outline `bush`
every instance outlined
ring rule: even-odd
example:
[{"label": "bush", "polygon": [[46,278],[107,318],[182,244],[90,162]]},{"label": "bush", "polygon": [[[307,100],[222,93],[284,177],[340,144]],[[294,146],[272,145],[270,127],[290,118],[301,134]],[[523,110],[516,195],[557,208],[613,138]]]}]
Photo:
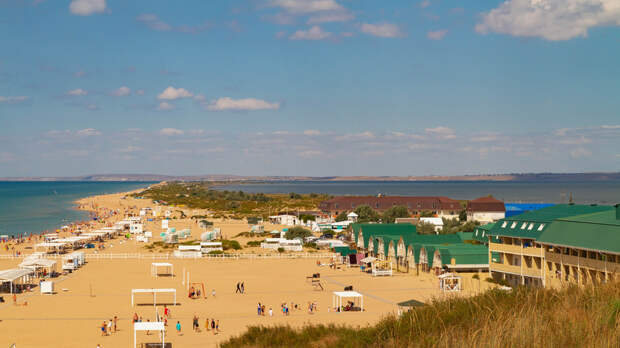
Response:
[{"label": "bush", "polygon": [[290,228],[289,228],[285,235],[287,239],[290,239],[299,238],[303,239],[312,235],[311,231],[305,228],[298,226]]},{"label": "bush", "polygon": [[336,216],[335,220],[336,222],[347,221],[348,219],[347,212],[345,211],[346,212],[342,212]]},{"label": "bush", "polygon": [[242,248],[238,241],[232,240],[221,240],[222,244],[222,248],[225,250],[229,250],[231,249],[238,250],[242,249]]},{"label": "bush", "polygon": [[318,249],[318,247],[316,243],[312,242],[308,243],[305,243],[303,246],[307,248],[316,249]]},{"label": "bush", "polygon": [[256,247],[260,246],[263,241],[250,241],[246,243],[246,246],[251,247]]},{"label": "bush", "polygon": [[212,255],[219,255],[224,253],[223,251],[219,250],[215,250],[211,251],[207,254]]},{"label": "bush", "polygon": [[280,253],[282,253],[286,250],[282,247],[280,247],[276,250]]},{"label": "bush", "polygon": [[478,274],[474,274],[472,277],[472,279],[480,279],[480,278]]}]

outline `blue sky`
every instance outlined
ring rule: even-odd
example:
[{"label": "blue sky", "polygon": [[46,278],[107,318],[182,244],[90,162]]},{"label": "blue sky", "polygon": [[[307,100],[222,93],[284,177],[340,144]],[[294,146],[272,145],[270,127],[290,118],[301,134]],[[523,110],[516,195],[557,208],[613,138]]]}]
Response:
[{"label": "blue sky", "polygon": [[620,171],[620,16],[618,0],[487,0],[483,1],[445,0],[409,1],[347,0],[127,1],[101,0],[0,0],[0,176],[47,176],[118,173],[283,175],[430,175],[558,171]]}]

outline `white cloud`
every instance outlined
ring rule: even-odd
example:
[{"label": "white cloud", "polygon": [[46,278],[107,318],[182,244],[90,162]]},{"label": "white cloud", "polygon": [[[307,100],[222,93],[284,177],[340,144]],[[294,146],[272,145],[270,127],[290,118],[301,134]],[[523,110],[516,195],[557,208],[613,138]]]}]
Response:
[{"label": "white cloud", "polygon": [[79,88],[77,89],[71,90],[67,92],[67,95],[74,96],[84,96],[88,94],[88,91],[87,91],[83,89]]},{"label": "white cloud", "polygon": [[438,30],[436,31],[429,31],[427,34],[427,38],[434,40],[441,40],[445,37],[448,32],[448,30]]},{"label": "white cloud", "polygon": [[0,96],[0,103],[20,103],[25,101],[30,97],[24,96],[10,96],[4,97],[6,96]]},{"label": "white cloud", "polygon": [[168,31],[172,30],[172,26],[159,19],[157,15],[153,14],[142,14],[135,18],[138,21],[143,23],[151,29],[158,31]]},{"label": "white cloud", "polygon": [[403,34],[397,25],[390,23],[378,23],[374,24],[368,23],[362,23],[361,27],[361,31],[366,34],[378,37],[389,38],[394,38],[398,37],[403,36]]},{"label": "white cloud", "polygon": [[251,111],[256,110],[276,110],[280,108],[280,104],[276,102],[273,103],[258,99],[251,98],[241,99],[234,99],[227,97],[222,97],[212,102],[207,108],[214,111],[235,110],[247,110]]},{"label": "white cloud", "polygon": [[279,7],[291,13],[298,14],[305,14],[326,11],[342,11],[343,7],[333,0],[271,0],[270,5],[274,7]]},{"label": "white cloud", "polygon": [[178,129],[172,128],[164,128],[159,131],[159,133],[162,135],[168,136],[179,135],[183,135],[184,133],[183,131]]},{"label": "white cloud", "polygon": [[332,22],[344,22],[352,20],[355,17],[350,12],[342,11],[341,12],[329,13],[320,14],[312,16],[308,19],[307,24],[316,24]]},{"label": "white cloud", "polygon": [[137,89],[135,93],[138,95],[144,95],[145,93],[145,91],[141,89],[138,90]]},{"label": "white cloud", "polygon": [[131,94],[131,90],[129,87],[125,86],[122,86],[116,90],[112,92],[112,95],[120,97],[121,96],[127,96]]},{"label": "white cloud", "polygon": [[101,135],[101,132],[93,128],[87,128],[85,129],[84,129],[76,131],[76,134],[79,136],[97,136]]},{"label": "white cloud", "polygon": [[602,129],[609,129],[607,130],[612,129],[610,130],[620,129],[620,125],[603,125],[599,127]]},{"label": "white cloud", "polygon": [[317,136],[321,135],[321,132],[317,130],[309,129],[304,131],[303,134],[309,136]]},{"label": "white cloud", "polygon": [[422,8],[426,8],[430,6],[431,5],[431,1],[427,0],[425,0],[421,2],[420,1],[419,6]]},{"label": "white cloud", "polygon": [[103,13],[106,9],[106,0],[72,0],[69,7],[70,12],[75,15],[88,16],[97,13]]},{"label": "white cloud", "polygon": [[171,86],[169,86],[161,93],[157,96],[158,99],[163,100],[173,100],[181,98],[189,98],[193,96],[193,94],[187,90],[183,88],[178,88],[178,89]]},{"label": "white cloud", "polygon": [[175,108],[174,105],[167,102],[162,102],[157,106],[157,110],[163,111],[167,111],[172,110]]},{"label": "white cloud", "polygon": [[194,96],[194,100],[201,102],[205,101],[206,99],[206,97],[204,95],[200,94]]},{"label": "white cloud", "polygon": [[476,26],[476,32],[484,34],[495,32],[520,37],[539,37],[550,41],[567,40],[578,37],[586,37],[589,29],[602,26],[620,26],[620,2],[616,0],[507,0],[498,7],[482,14],[482,19]]},{"label": "white cloud", "polygon": [[447,127],[439,126],[438,127],[432,128],[427,128],[424,130],[428,133],[436,136],[443,139],[452,139],[456,137],[455,132],[453,129]]},{"label": "white cloud", "polygon": [[314,26],[307,30],[299,30],[292,34],[288,39],[295,40],[321,40],[327,38],[331,36],[330,32],[323,31],[319,26]]},{"label": "white cloud", "polygon": [[570,156],[573,158],[577,158],[590,157],[592,154],[592,152],[584,148],[580,148],[582,147],[572,150],[570,154]]}]

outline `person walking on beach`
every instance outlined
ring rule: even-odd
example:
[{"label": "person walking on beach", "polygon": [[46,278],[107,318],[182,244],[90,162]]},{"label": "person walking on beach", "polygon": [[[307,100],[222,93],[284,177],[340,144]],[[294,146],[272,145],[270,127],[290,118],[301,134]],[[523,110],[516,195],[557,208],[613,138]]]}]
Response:
[{"label": "person walking on beach", "polygon": [[219,320],[217,320],[215,330],[216,328],[216,333],[219,333]]},{"label": "person walking on beach", "polygon": [[102,336],[106,336],[106,322],[104,321],[101,326],[101,330]]},{"label": "person walking on beach", "polygon": [[176,330],[178,335],[182,334],[181,333],[181,325],[179,321],[177,321],[176,326]]},{"label": "person walking on beach", "polygon": [[241,291],[240,284],[239,281],[236,285],[236,289],[235,293],[240,293]]},{"label": "person walking on beach", "polygon": [[244,282],[242,282],[241,285],[241,294],[244,294],[245,289],[244,286]]},{"label": "person walking on beach", "polygon": [[165,304],[164,306],[164,315],[166,318],[170,318],[170,310]]},{"label": "person walking on beach", "polygon": [[210,331],[209,319],[207,318],[205,322],[205,329],[206,331]]},{"label": "person walking on beach", "polygon": [[211,328],[213,332],[214,336],[215,334],[215,319],[211,319]]},{"label": "person walking on beach", "polygon": [[261,314],[261,311],[262,307],[259,301],[257,309],[257,313],[260,317]]},{"label": "person walking on beach", "polygon": [[112,327],[113,323],[112,319],[110,319],[107,324],[107,330],[108,334],[112,333]]},{"label": "person walking on beach", "polygon": [[113,325],[114,331],[116,334],[117,330],[117,325],[118,317],[116,316],[114,316],[113,321]]},{"label": "person walking on beach", "polygon": [[199,319],[197,315],[195,313],[194,315],[192,325],[193,327],[193,329],[196,333],[199,329]]},{"label": "person walking on beach", "polygon": [[273,315],[273,311],[271,306],[269,309],[269,316],[272,317]]},{"label": "person walking on beach", "polygon": [[212,291],[212,297],[215,298],[216,296],[216,292],[214,288]]}]

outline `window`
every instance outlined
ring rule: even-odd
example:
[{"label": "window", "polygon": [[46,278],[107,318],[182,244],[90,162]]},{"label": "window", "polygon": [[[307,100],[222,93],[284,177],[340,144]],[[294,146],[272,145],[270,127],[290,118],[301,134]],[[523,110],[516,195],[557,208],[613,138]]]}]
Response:
[{"label": "window", "polygon": [[513,222],[510,228],[513,229],[516,227],[517,223],[518,222]]},{"label": "window", "polygon": [[545,225],[546,224],[541,224],[538,228],[538,229],[536,230],[541,231],[544,229]]},{"label": "window", "polygon": [[524,222],[521,227],[521,230],[525,229],[527,225],[527,222]]},{"label": "window", "polygon": [[482,235],[482,237],[485,237],[485,233],[483,230]]},{"label": "window", "polygon": [[533,229],[534,225],[534,223],[530,223],[529,227],[528,225],[528,230],[531,231]]},{"label": "window", "polygon": [[505,228],[507,225],[507,221],[504,221],[502,225],[500,226],[503,228]]}]

